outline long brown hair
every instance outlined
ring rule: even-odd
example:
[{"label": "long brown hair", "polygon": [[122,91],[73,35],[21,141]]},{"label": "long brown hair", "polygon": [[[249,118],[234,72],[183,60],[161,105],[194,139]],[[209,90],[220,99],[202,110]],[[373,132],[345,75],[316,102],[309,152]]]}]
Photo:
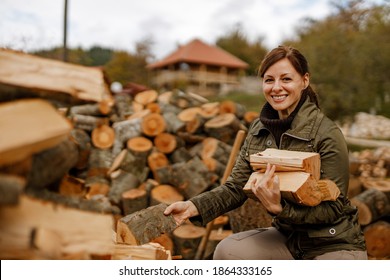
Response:
[{"label": "long brown hair", "polygon": [[[286,46],[280,46],[273,49],[265,56],[260,65],[258,71],[259,77],[263,78],[265,73],[268,69],[270,67],[277,62],[282,59],[287,58],[291,63],[297,72],[303,76],[307,73],[310,73],[308,63],[305,57],[296,49],[292,47]],[[319,108],[319,105],[317,95],[314,91],[310,85],[304,89],[302,93],[307,93],[309,96],[311,101]]]}]

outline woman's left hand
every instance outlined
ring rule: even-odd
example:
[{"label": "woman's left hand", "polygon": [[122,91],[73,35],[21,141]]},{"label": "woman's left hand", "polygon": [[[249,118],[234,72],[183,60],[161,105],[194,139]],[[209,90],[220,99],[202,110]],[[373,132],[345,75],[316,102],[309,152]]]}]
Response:
[{"label": "woman's left hand", "polygon": [[251,187],[252,191],[270,213],[279,214],[282,210],[280,189],[279,186],[279,179],[277,175],[275,175],[275,165],[267,164],[266,170],[263,176],[260,180],[253,180]]}]

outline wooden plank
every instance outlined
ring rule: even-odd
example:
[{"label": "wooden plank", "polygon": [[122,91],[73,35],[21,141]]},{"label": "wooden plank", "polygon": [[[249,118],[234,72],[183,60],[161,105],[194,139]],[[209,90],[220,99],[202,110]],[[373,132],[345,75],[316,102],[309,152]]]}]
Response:
[{"label": "wooden plank", "polygon": [[57,145],[67,137],[72,128],[71,124],[47,101],[38,99],[27,99],[11,102],[7,102],[0,104],[0,130],[2,134],[0,138],[0,166],[2,165],[14,163],[28,157],[35,153]]}]

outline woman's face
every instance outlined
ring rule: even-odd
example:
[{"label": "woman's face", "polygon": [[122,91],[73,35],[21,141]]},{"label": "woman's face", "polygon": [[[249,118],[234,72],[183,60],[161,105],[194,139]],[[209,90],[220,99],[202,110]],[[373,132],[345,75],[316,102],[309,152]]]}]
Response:
[{"label": "woman's face", "polygon": [[274,109],[278,111],[280,120],[286,118],[296,107],[300,99],[302,92],[309,84],[309,74],[307,73],[303,76],[298,73],[288,59],[285,58],[278,61],[268,68],[264,74],[263,81],[263,89],[264,95],[267,101]]}]

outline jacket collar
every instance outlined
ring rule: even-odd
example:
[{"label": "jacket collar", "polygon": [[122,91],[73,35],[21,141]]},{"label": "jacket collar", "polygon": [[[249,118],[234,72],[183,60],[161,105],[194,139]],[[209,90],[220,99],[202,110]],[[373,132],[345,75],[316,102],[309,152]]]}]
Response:
[{"label": "jacket collar", "polygon": [[[307,97],[294,119],[291,125],[291,128],[284,133],[294,137],[304,139],[308,141],[314,138],[317,131],[320,123],[324,115],[320,110],[313,102],[311,102],[309,97]],[[259,135],[263,131],[268,131],[260,121],[259,121],[254,124],[252,131],[253,131],[253,135]]]}]

